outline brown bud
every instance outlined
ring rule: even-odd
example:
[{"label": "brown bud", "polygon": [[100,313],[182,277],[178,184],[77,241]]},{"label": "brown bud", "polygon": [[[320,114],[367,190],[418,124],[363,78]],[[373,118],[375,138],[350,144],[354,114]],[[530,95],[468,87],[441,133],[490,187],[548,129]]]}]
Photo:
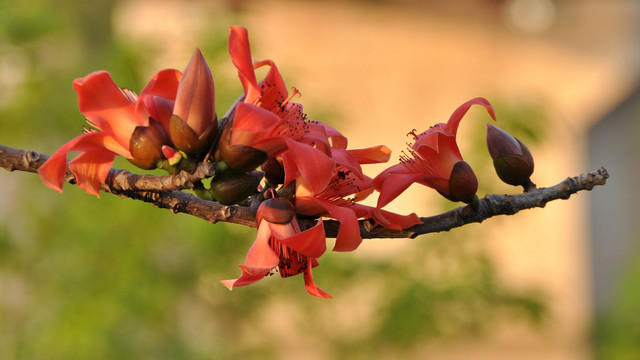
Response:
[{"label": "brown bud", "polygon": [[256,218],[258,223],[263,219],[271,223],[282,224],[286,224],[291,222],[295,215],[295,209],[291,201],[283,198],[270,198],[261,203],[258,209]]},{"label": "brown bud", "polygon": [[222,129],[222,132],[219,140],[216,158],[222,160],[231,168],[244,171],[249,171],[255,169],[268,159],[267,153],[249,146],[241,145],[230,145],[231,135],[231,123]]},{"label": "brown bud", "polygon": [[227,169],[227,170],[215,176],[211,181],[210,187],[214,197],[221,204],[226,205],[230,205],[238,203],[246,198],[256,192],[261,179],[260,178],[242,171],[231,169]]},{"label": "brown bud", "polygon": [[211,122],[208,128],[201,134],[197,135],[192,128],[177,115],[174,114],[170,119],[169,128],[170,136],[172,141],[177,148],[188,154],[197,154],[208,150],[216,134],[217,126],[217,122],[215,121]]},{"label": "brown bud", "polygon": [[488,149],[493,161],[495,170],[500,179],[504,182],[511,185],[517,186],[521,185],[527,187],[531,184],[530,177],[534,169],[534,160],[528,148],[520,141],[502,129],[488,123],[486,136]]},{"label": "brown bud", "polygon": [[459,161],[454,165],[449,182],[449,194],[443,196],[452,201],[461,201],[467,203],[474,199],[477,191],[478,185],[477,179],[471,167],[464,161]]},{"label": "brown bud", "polygon": [[129,147],[133,158],[128,160],[137,167],[147,170],[154,169],[156,166],[157,161],[163,158],[162,146],[171,143],[161,126],[155,121],[149,118],[149,126],[137,126],[134,131],[131,137]]}]

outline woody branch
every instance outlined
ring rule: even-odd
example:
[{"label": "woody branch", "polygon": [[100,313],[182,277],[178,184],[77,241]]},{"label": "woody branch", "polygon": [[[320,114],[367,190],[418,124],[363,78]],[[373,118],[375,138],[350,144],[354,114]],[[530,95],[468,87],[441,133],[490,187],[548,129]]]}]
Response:
[{"label": "woody branch", "polygon": [[[183,213],[195,216],[213,224],[220,221],[255,227],[255,219],[257,203],[253,206],[225,206],[213,201],[204,200],[181,190],[190,189],[200,180],[214,175],[215,171],[211,163],[202,163],[191,173],[182,171],[174,175],[162,176],[140,175],[119,169],[111,169],[102,190],[124,198],[129,198],[150,203],[160,208],[168,209],[175,213]],[[413,238],[423,234],[446,231],[472,223],[479,223],[491,217],[501,215],[512,215],[522,210],[546,206],[548,202],[560,199],[567,199],[578,192],[592,189],[596,186],[604,185],[609,175],[605,168],[601,168],[595,171],[568,178],[554,186],[537,189],[520,194],[506,195],[492,194],[480,199],[478,209],[468,206],[462,206],[438,215],[420,218],[423,223],[407,229],[399,230],[388,229],[377,225],[369,220],[359,220],[362,238]],[[10,171],[22,171],[36,173],[38,169],[50,156],[34,151],[20,149],[0,145],[0,167]],[[324,221],[327,237],[333,237],[337,235],[339,223],[334,220]],[[315,224],[315,219],[301,218],[300,222],[301,228],[309,228]],[[68,169],[64,181],[75,185],[75,177]]]}]

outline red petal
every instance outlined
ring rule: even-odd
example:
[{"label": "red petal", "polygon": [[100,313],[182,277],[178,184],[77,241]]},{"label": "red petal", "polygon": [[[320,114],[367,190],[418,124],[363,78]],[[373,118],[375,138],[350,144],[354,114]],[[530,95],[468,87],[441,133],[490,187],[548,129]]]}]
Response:
[{"label": "red petal", "polygon": [[385,206],[400,195],[403,192],[413,183],[422,178],[425,175],[417,173],[397,174],[391,173],[384,177],[379,190],[380,194],[377,203],[377,208],[381,208]]},{"label": "red petal", "polygon": [[[310,258],[319,258],[326,250],[326,240],[323,222],[320,219],[315,226],[307,230],[285,238],[278,238],[278,241],[290,248]],[[269,224],[273,226],[274,224]]]},{"label": "red petal", "polygon": [[[259,84],[264,86],[260,98],[263,108],[270,110],[282,109],[282,103],[288,96],[288,91],[281,75],[273,61],[266,59],[268,60],[255,61],[253,65],[254,69],[264,66],[269,66],[270,68],[266,76]],[[288,107],[287,113],[292,114],[301,113],[301,109],[301,105],[297,104],[300,108],[297,112]]]},{"label": "red petal", "polygon": [[178,86],[182,76],[179,70],[172,69],[165,69],[156,73],[141,92],[139,96],[139,100],[146,96],[158,96],[168,100],[175,101]]},{"label": "red petal", "polygon": [[355,250],[362,242],[359,225],[356,214],[352,208],[351,210],[351,202],[349,207],[345,207],[332,204],[330,202],[317,199],[314,200],[325,209],[328,216],[337,220],[340,224],[333,251],[337,251],[342,252]]},{"label": "red petal", "polygon": [[84,152],[77,156],[69,163],[69,167],[76,177],[78,186],[86,192],[99,197],[99,191],[102,184],[104,184],[113,163],[115,156],[113,153],[105,150],[98,151]]},{"label": "red petal", "polygon": [[304,273],[305,288],[310,295],[315,296],[321,298],[333,298],[328,293],[318,287],[315,283],[313,279],[311,267],[310,265]]},{"label": "red petal", "polygon": [[335,161],[330,158],[323,152],[308,145],[297,142],[288,138],[284,138],[287,144],[289,156],[283,160],[289,159],[292,161],[283,161],[283,165],[285,172],[285,185],[295,179],[289,174],[295,174],[298,170],[300,175],[306,178],[309,182],[311,188],[314,193],[319,193],[327,186],[333,175],[333,171],[335,166]]},{"label": "red petal", "polygon": [[[67,154],[72,151],[95,152],[104,152],[113,153],[130,158],[131,154],[125,149],[120,146],[115,140],[105,133],[96,132],[81,135],[68,142],[58,149],[38,170],[40,176],[45,185],[55,190],[62,191],[62,188],[67,167]],[[78,178],[78,182],[85,181]],[[79,171],[84,175],[85,171]]]},{"label": "red petal", "polygon": [[462,118],[467,112],[472,105],[481,105],[485,107],[492,118],[496,121],[496,118],[494,110],[490,103],[485,99],[480,97],[469,100],[457,108],[453,113],[447,123],[447,130],[456,136],[459,124]]},{"label": "red petal", "polygon": [[245,28],[237,26],[230,26],[230,33],[228,42],[229,46],[229,51],[233,63],[238,70],[238,74],[244,89],[246,102],[252,103],[260,97],[260,91],[258,87],[253,65],[247,30]]},{"label": "red petal", "polygon": [[245,261],[245,266],[249,268],[266,268],[271,269],[278,265],[279,261],[278,257],[272,249],[269,243],[272,233],[268,222],[262,221],[258,227],[258,231],[256,239],[248,251]]},{"label": "red petal", "polygon": [[84,114],[96,127],[108,134],[113,136],[122,146],[128,149],[130,138],[136,126],[145,124],[149,119],[145,116],[141,118],[136,116],[134,105],[124,94],[120,88],[113,81],[108,72],[102,71],[89,74],[83,78],[76,79],[73,83],[74,88],[78,94],[78,100],[80,112]]},{"label": "red petal", "polygon": [[390,159],[391,151],[387,146],[383,145],[376,146],[362,149],[356,149],[348,150],[349,153],[355,157],[360,164],[386,163]]}]

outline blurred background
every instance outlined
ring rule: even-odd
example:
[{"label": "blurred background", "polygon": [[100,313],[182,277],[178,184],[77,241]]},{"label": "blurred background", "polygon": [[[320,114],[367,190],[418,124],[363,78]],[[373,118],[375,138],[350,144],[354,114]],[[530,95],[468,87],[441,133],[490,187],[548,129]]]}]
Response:
[{"label": "blurred background", "polygon": [[[242,90],[227,52],[228,25],[248,27],[254,57],[275,60],[288,85],[297,87],[309,118],[328,122],[348,137],[353,148],[385,144],[393,150],[392,163],[406,146],[408,132],[446,121],[455,108],[472,97],[483,96],[493,103],[500,125],[528,145],[537,161],[533,181],[540,186],[551,186],[566,178],[604,166],[612,174],[606,186],[533,210],[411,240],[366,240],[355,253],[326,253],[314,274],[317,284],[335,297],[332,301],[308,297],[299,277],[282,280],[275,277],[229,292],[218,280],[235,278],[256,232],[251,228],[206,222],[106,194],[96,199],[69,185],[61,195],[43,186],[36,174],[0,172],[0,359],[636,359],[640,358],[640,309],[639,196],[636,190],[639,123],[640,3],[633,0],[455,0],[284,1],[60,0],[0,1],[0,144],[51,154],[65,142],[81,133],[84,123],[70,82],[95,70],[108,70],[118,85],[139,91],[153,73],[162,68],[183,69],[196,47],[202,48],[215,76],[218,114],[223,114]],[[484,141],[485,123],[491,120],[482,109],[472,109],[460,126],[459,140],[462,152],[480,179],[479,195],[520,191],[500,183],[492,168]],[[432,191],[416,185],[389,208],[394,211],[428,216],[456,207]],[[364,172],[373,177],[385,166],[370,166]],[[117,161],[115,167],[132,169],[126,161]]]}]

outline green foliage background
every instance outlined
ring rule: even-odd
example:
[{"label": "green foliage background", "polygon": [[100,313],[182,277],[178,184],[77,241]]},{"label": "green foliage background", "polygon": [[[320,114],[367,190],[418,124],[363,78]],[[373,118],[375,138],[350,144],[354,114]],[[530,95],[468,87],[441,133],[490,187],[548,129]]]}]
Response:
[{"label": "green foliage background", "polygon": [[[236,277],[255,230],[222,224],[212,225],[185,215],[176,215],[146,204],[105,194],[98,199],[67,185],[62,195],[44,187],[36,175],[4,172],[0,173],[0,359],[144,359],[279,358],[300,343],[328,358],[367,359],[411,355],[412,349],[433,339],[482,335],[501,313],[520,319],[541,320],[544,316],[543,295],[531,290],[505,288],[481,245],[482,230],[475,226],[415,242],[393,258],[360,258],[357,253],[327,253],[315,274],[317,283],[338,298],[327,302],[307,296],[300,278],[281,280],[274,277],[230,293],[218,280]],[[109,71],[120,86],[138,90],[144,86],[143,73],[154,54],[153,49],[136,48],[113,37],[111,15],[116,3],[111,1],[39,0],[12,1],[0,0],[0,97],[0,144],[50,153],[83,130],[71,81],[101,68]],[[226,57],[227,24],[211,24],[211,34],[202,40],[202,48],[210,63]],[[216,81],[219,114],[241,92],[241,86]],[[512,132],[528,140],[537,132],[514,120]],[[235,21],[242,15],[230,11],[225,15]],[[130,168],[126,161],[117,161],[115,167]],[[521,112],[515,111],[514,119],[522,119]]]}]

